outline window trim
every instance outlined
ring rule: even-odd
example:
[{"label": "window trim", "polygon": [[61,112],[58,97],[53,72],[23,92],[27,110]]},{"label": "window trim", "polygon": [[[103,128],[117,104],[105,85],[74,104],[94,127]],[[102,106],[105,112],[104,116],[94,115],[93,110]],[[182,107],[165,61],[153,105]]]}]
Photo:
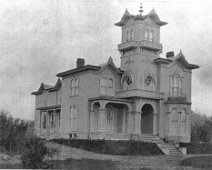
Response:
[{"label": "window trim", "polygon": [[70,84],[70,96],[78,96],[79,94],[79,78],[77,77],[75,77],[71,79]]}]

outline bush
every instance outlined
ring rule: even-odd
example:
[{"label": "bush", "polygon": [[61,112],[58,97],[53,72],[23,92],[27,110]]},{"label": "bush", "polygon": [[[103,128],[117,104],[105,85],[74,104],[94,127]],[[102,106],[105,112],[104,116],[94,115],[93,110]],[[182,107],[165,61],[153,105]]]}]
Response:
[{"label": "bush", "polygon": [[180,147],[187,147],[187,153],[190,154],[212,154],[212,144],[204,143],[180,143]]},{"label": "bush", "polygon": [[21,160],[23,168],[30,168],[35,169],[48,168],[48,166],[45,162],[45,158],[47,157],[51,157],[53,153],[53,151],[47,148],[42,140],[38,138],[28,138],[24,143],[25,150],[24,151],[23,155],[21,156]]},{"label": "bush", "polygon": [[207,168],[211,169],[212,168],[212,164],[211,159],[212,161],[212,156],[196,156],[192,157],[185,159],[182,161],[181,160],[181,165],[184,166],[189,166],[199,168]]},{"label": "bush", "polygon": [[163,154],[156,144],[139,141],[122,141],[102,140],[94,140],[76,139],[54,139],[53,142],[57,142],[57,143],[85,150],[103,154],[120,155],[161,155]]}]

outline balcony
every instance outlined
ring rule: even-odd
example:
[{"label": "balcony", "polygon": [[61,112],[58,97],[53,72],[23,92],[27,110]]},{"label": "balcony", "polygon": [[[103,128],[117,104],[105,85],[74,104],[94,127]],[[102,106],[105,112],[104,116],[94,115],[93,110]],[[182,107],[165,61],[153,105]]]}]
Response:
[{"label": "balcony", "polygon": [[130,41],[129,41],[125,43],[119,44],[118,46],[118,50],[121,51],[127,51],[125,50],[135,49],[137,47],[138,43],[137,41],[132,40]]},{"label": "balcony", "polygon": [[150,41],[144,40],[139,42],[141,43],[139,44],[141,48],[154,50],[157,51],[161,51],[162,53],[162,44],[152,42]]},{"label": "balcony", "polygon": [[131,89],[133,90],[121,91],[117,92],[117,97],[124,98],[138,97],[143,98],[152,99],[156,99],[158,100],[163,99],[164,95],[164,93],[154,91],[150,91],[137,89]]},{"label": "balcony", "polygon": [[192,103],[187,101],[187,97],[185,93],[175,93],[177,94],[172,93],[168,93],[167,101],[164,103],[173,104],[190,104]]}]

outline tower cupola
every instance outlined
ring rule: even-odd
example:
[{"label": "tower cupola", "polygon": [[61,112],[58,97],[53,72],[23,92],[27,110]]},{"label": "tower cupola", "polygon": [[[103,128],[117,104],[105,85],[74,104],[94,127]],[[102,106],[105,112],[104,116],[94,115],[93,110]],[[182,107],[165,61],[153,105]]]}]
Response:
[{"label": "tower cupola", "polygon": [[141,13],[137,15],[132,15],[127,9],[119,22],[114,25],[122,27],[122,35],[121,44],[118,45],[118,50],[124,55],[125,52],[133,50],[138,52],[141,48],[141,52],[143,50],[153,51],[151,52],[157,53],[157,54],[162,52],[162,44],[160,44],[160,27],[167,24],[166,22],[160,20],[160,19],[154,9],[147,14],[145,15],[141,14],[143,13],[143,9],[142,4],[141,4],[139,12]]}]

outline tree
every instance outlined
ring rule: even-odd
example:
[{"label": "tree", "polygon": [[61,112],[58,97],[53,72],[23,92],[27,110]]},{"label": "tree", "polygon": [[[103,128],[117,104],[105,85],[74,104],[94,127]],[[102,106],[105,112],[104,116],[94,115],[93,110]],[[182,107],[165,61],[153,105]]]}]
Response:
[{"label": "tree", "polygon": [[45,163],[45,158],[48,157],[52,157],[52,155],[54,151],[47,148],[42,140],[38,138],[30,138],[25,141],[24,146],[25,148],[24,153],[21,157],[21,161],[22,161],[23,168],[27,168],[38,169],[48,168],[48,166],[46,162]]}]

